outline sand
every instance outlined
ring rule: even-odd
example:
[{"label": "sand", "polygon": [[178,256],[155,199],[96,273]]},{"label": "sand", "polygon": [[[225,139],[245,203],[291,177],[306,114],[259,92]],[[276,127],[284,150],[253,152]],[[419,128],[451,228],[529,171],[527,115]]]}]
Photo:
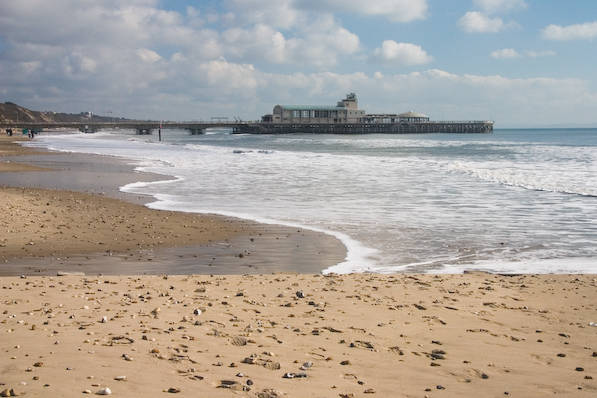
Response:
[{"label": "sand", "polygon": [[11,137],[1,137],[0,164],[14,165],[14,170],[0,169],[0,232],[0,275],[56,275],[58,271],[81,272],[88,274],[151,274],[172,273],[181,274],[204,273],[214,274],[261,273],[299,270],[306,273],[315,273],[343,261],[346,255],[346,248],[334,237],[316,232],[277,225],[268,225],[227,217],[152,210],[139,204],[150,202],[152,197],[120,192],[119,187],[131,182],[164,179],[169,177],[135,171],[133,166],[121,159],[110,157],[34,150],[14,144]]},{"label": "sand", "polygon": [[27,138],[16,136],[8,137],[10,136],[0,135],[0,172],[36,171],[45,171],[47,169],[13,160],[9,157],[18,157],[24,155],[38,154],[38,152],[30,148],[26,148],[20,145],[15,145],[15,142],[21,142],[28,141]]},{"label": "sand", "polygon": [[547,396],[594,397],[597,393],[597,327],[589,325],[597,320],[597,279],[593,276],[508,276],[476,274],[442,276],[424,275],[362,275],[335,276],[280,274],[275,275],[100,277],[10,277],[0,279],[1,333],[0,385],[31,396],[78,396],[85,390],[95,393],[106,386],[118,397],[161,396],[171,387],[179,396],[246,397],[479,397],[543,397]]},{"label": "sand", "polygon": [[[149,198],[123,195],[114,188],[123,180],[142,177],[121,163],[96,170],[107,158],[90,156],[89,164],[65,154],[17,154],[31,166],[54,170],[7,171],[0,173],[0,183],[21,184],[21,188],[0,188],[0,254],[6,263],[0,266],[0,279],[0,396],[67,397],[110,391],[116,397],[162,396],[205,397],[524,397],[597,397],[597,275],[544,275],[508,276],[473,273],[461,275],[319,275],[322,267],[342,260],[344,254],[337,241],[320,234],[217,217],[154,211],[132,202],[146,202]],[[61,183],[89,193],[60,190]]]}]

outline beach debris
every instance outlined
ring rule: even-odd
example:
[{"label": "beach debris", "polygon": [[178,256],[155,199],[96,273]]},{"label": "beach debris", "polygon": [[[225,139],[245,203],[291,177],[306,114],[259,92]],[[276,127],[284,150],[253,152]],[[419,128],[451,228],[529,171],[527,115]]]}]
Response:
[{"label": "beach debris", "polygon": [[111,389],[109,387],[106,387],[102,388],[95,393],[98,395],[111,395],[112,393]]},{"label": "beach debris", "polygon": [[101,321],[100,319],[100,323],[106,323],[108,320],[107,316],[102,316]]},{"label": "beach debris", "polygon": [[18,394],[12,388],[8,389],[9,388],[2,390],[0,393],[0,397],[11,397],[18,396]]},{"label": "beach debris", "polygon": [[108,345],[123,344],[130,344],[134,343],[134,339],[131,338],[126,336],[112,336]]},{"label": "beach debris", "polygon": [[242,385],[238,382],[237,381],[224,379],[220,381],[220,386],[219,384],[218,388],[224,388],[233,390],[238,391],[249,391],[251,387]]},{"label": "beach debris", "polygon": [[202,312],[201,309],[194,309],[193,314],[196,315],[201,315]]},{"label": "beach debris", "polygon": [[430,358],[434,360],[444,360],[445,358],[446,353],[444,350],[438,349],[434,349],[429,355]]},{"label": "beach debris", "polygon": [[285,374],[284,372],[283,378],[289,379],[296,378],[306,378],[307,376],[308,375],[304,372],[294,373],[290,372],[286,372]]},{"label": "beach debris", "polygon": [[272,389],[265,389],[260,392],[257,395],[258,398],[281,398],[283,394],[280,392],[276,390]]},{"label": "beach debris", "polygon": [[364,390],[364,393],[367,394],[373,394],[377,392],[372,388],[368,388]]},{"label": "beach debris", "polygon": [[133,358],[128,355],[129,354],[124,353],[123,355],[122,353],[122,358],[127,361],[133,361]]},{"label": "beach debris", "polygon": [[248,341],[247,338],[246,338],[242,336],[237,336],[232,339],[231,344],[237,346],[243,346],[247,345]]},{"label": "beach debris", "polygon": [[114,377],[114,380],[119,381],[125,381],[127,380],[127,376],[123,375],[118,376]]},{"label": "beach debris", "polygon": [[85,276],[85,274],[84,272],[68,271],[58,271],[57,274],[57,276]]},{"label": "beach debris", "polygon": [[313,366],[313,362],[309,361],[305,362],[304,362],[300,368],[301,370],[305,370],[309,369]]},{"label": "beach debris", "polygon": [[81,392],[84,394],[90,394],[92,393],[91,390],[87,389],[86,389]]},{"label": "beach debris", "polygon": [[298,298],[305,298],[305,297],[304,293],[300,290],[295,293]]}]

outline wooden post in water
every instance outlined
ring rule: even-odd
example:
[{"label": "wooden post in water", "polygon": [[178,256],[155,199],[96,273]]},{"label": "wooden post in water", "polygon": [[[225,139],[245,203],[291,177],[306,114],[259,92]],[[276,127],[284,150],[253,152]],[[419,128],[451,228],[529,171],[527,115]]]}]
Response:
[{"label": "wooden post in water", "polygon": [[161,135],[162,124],[162,121],[160,121],[158,133],[159,142],[163,141],[162,140]]}]

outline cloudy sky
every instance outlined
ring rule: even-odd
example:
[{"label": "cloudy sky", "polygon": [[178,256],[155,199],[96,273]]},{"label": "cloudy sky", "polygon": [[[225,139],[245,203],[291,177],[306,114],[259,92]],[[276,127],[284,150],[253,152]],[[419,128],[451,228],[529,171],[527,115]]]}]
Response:
[{"label": "cloudy sky", "polygon": [[14,102],[34,109],[73,112],[87,111],[137,118],[192,120],[221,116],[255,119],[271,111],[274,104],[332,104],[351,90],[358,94],[361,108],[373,113],[415,110],[429,114],[434,120],[491,119],[502,127],[597,123],[597,1],[591,0],[128,0],[0,0],[0,101]]}]

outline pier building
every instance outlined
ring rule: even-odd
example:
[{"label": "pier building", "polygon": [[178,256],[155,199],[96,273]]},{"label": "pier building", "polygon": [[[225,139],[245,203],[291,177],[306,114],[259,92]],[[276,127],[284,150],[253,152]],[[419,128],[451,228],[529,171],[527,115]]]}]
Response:
[{"label": "pier building", "polygon": [[355,93],[350,93],[342,100],[335,105],[276,105],[273,109],[273,113],[262,117],[262,122],[285,123],[355,123],[360,122],[365,115],[365,110],[358,110],[358,100]]},{"label": "pier building", "polygon": [[485,120],[479,121],[431,121],[429,116],[414,111],[410,111],[398,114],[368,114],[363,110],[358,108],[358,101],[355,93],[350,93],[335,105],[275,105],[272,114],[264,115],[258,125],[252,126],[252,133],[313,133],[346,134],[384,133],[395,134],[432,133],[489,133],[493,131],[493,122]]}]

